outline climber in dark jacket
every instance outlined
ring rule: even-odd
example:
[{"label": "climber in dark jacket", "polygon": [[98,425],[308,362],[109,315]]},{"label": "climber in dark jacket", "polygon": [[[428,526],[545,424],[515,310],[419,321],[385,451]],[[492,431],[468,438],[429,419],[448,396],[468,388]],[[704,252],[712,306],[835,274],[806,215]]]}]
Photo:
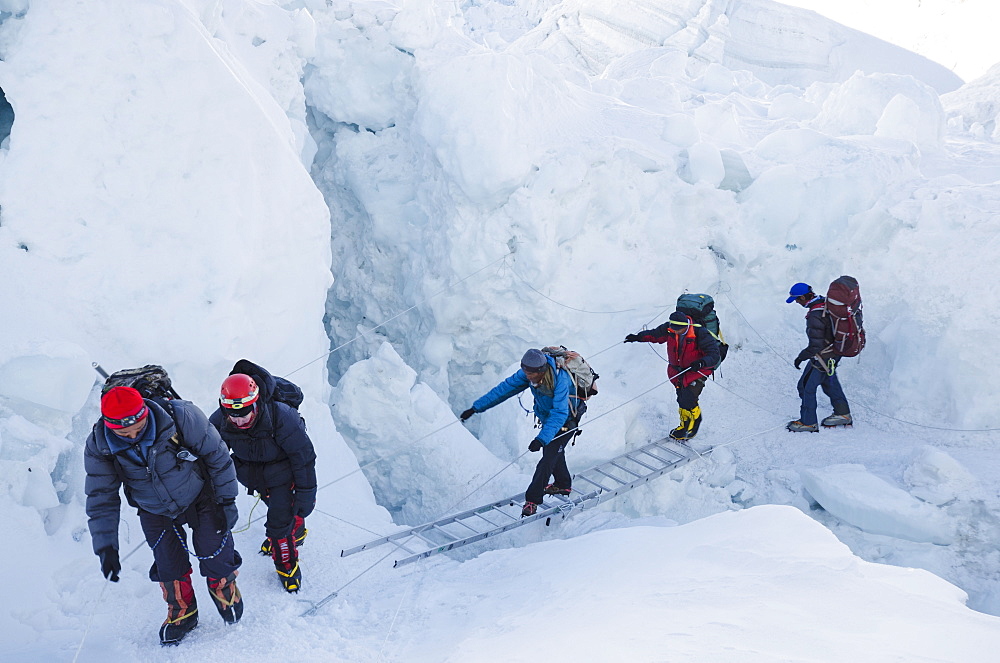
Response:
[{"label": "climber in dark jacket", "polygon": [[265,369],[247,360],[240,360],[221,386],[220,406],[209,419],[231,451],[238,479],[251,493],[258,492],[268,507],[265,529],[267,537],[261,545],[261,553],[271,555],[279,577],[287,592],[297,592],[301,584],[301,572],[298,562],[298,549],[308,533],[304,520],[315,508],[317,484],[315,465],[316,455],[302,418],[296,409],[275,399],[276,379]]},{"label": "climber in dark jacket", "polygon": [[[830,399],[834,413],[821,421],[824,427],[849,426],[853,424],[848,402],[839,381],[836,370],[840,357],[821,354],[833,345],[833,331],[830,319],[824,313],[826,298],[814,293],[808,284],[797,283],[791,287],[786,303],[796,302],[808,310],[806,317],[806,329],[808,344],[797,356],[793,363],[797,370],[804,361],[806,365],[796,387],[801,400],[800,419],[788,422],[787,429],[792,432],[818,432],[816,388],[820,386]],[[860,310],[857,314],[858,325],[862,324]]]},{"label": "climber in dark jacket", "polygon": [[176,644],[198,623],[197,608],[191,577],[192,571],[184,524],[190,525],[193,535],[193,548],[217,609],[228,624],[238,622],[244,607],[235,581],[241,560],[235,549],[230,531],[238,517],[235,501],[238,489],[234,467],[216,430],[194,404],[184,400],[160,401],[144,399],[136,389],[117,385],[108,391],[101,399],[102,420],[94,426],[84,450],[86,509],[95,553],[100,557],[103,575],[116,583],[121,567],[118,551],[118,529],[122,486],[129,504],[137,509],[141,526],[155,558],[148,577],[161,584],[168,607],[168,616],[160,630],[161,644]]},{"label": "climber in dark jacket", "polygon": [[681,423],[668,434],[672,439],[683,441],[693,438],[699,430],[702,420],[699,398],[708,378],[721,361],[721,349],[719,340],[703,325],[695,323],[691,317],[678,310],[671,314],[666,322],[656,328],[627,335],[623,342],[645,342],[666,344],[668,360],[667,374],[675,389]]}]

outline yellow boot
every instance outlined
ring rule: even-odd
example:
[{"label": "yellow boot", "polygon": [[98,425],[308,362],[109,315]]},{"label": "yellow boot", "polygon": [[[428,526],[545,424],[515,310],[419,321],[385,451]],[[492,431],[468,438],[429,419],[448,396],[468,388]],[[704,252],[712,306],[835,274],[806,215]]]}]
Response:
[{"label": "yellow boot", "polygon": [[680,440],[687,439],[687,434],[693,421],[691,411],[679,407],[680,422],[679,426],[671,431],[668,435],[673,439]]},{"label": "yellow boot", "polygon": [[701,411],[699,405],[691,410],[680,409],[681,417],[681,425],[670,433],[671,438],[682,441],[691,439],[696,435],[701,422]]},{"label": "yellow boot", "polygon": [[691,422],[687,439],[693,438],[698,432],[702,419],[700,406],[695,406],[691,411]]}]

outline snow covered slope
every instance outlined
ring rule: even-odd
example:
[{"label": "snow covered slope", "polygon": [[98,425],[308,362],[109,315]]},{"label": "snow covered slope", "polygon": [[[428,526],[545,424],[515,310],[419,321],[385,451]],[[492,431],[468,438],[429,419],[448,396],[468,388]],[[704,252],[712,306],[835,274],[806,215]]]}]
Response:
[{"label": "snow covered slope", "polygon": [[[986,341],[1000,323],[995,264],[1000,173],[993,74],[962,87],[946,68],[805,12],[770,3],[669,0],[590,1],[190,0],[0,0],[0,85],[15,115],[0,149],[0,526],[18,540],[0,555],[9,573],[0,647],[24,660],[113,660],[286,655],[289,641],[301,660],[484,660],[525,658],[552,619],[568,650],[634,656],[683,651],[685,660],[796,659],[816,651],[828,661],[928,657],[966,662],[996,644],[997,620],[961,605],[999,614],[1000,455],[993,423],[1000,373]],[[182,394],[209,410],[233,361],[245,356],[297,381],[308,395],[303,411],[318,449],[321,492],[303,559],[305,590],[296,598],[282,593],[259,546],[261,507],[240,496],[245,622],[230,630],[209,614],[185,650],[153,653],[163,608],[133,512],[123,513],[123,581],[111,586],[100,578],[83,515],[82,442],[98,415],[94,360],[110,370],[152,362],[167,366]],[[657,348],[621,345],[624,334],[661,322],[683,290],[713,293],[733,352],[703,398],[705,422],[696,445],[714,454],[601,509],[398,572],[376,557],[339,558],[339,549],[394,530],[390,515],[416,521],[465,499],[485,501],[523,486],[535,458],[523,455],[533,429],[514,399],[471,422],[467,434],[452,416],[512,371],[525,348],[560,342],[583,352],[603,377],[569,464],[577,470],[663,435],[676,415]],[[782,428],[799,411],[789,359],[804,345],[802,311],[783,302],[790,283],[805,280],[820,288],[844,272],[861,280],[869,342],[863,355],[840,369],[857,421],[855,428],[794,437]],[[941,518],[940,535],[903,537],[898,526],[909,504]],[[336,590],[340,594],[309,621],[300,613]],[[551,611],[550,598],[581,610]]]}]

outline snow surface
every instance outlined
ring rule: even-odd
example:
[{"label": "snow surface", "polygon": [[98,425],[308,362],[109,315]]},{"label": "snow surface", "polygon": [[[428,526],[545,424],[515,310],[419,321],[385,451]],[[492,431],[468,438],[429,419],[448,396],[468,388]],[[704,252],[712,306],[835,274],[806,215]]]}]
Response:
[{"label": "snow surface", "polygon": [[[1000,66],[964,85],[950,63],[916,54],[808,11],[763,0],[509,0],[457,2],[426,0],[0,0],[0,85],[14,115],[0,144],[0,523],[11,542],[0,555],[6,573],[0,652],[15,661],[207,660],[283,656],[309,661],[534,660],[551,652],[583,660],[775,661],[991,661],[1000,639],[1000,439],[994,422],[1000,370],[987,342],[1000,322],[995,261],[1000,203]],[[264,507],[240,496],[244,621],[230,629],[213,616],[201,583],[202,624],[181,649],[160,651],[155,634],[165,612],[135,513],[122,511],[122,582],[105,583],[91,549],[83,506],[82,443],[99,414],[95,361],[109,371],[153,362],[166,366],[181,394],[211,411],[220,381],[245,356],[304,387],[303,413],[317,447],[321,492],[303,555],[304,590],[286,596],[258,548]],[[522,491],[533,467],[531,421],[514,398],[462,425],[453,415],[512,372],[525,348],[562,343],[582,352],[600,373],[599,389],[568,463],[578,471],[664,436],[676,417],[660,347],[620,344],[625,334],[661,322],[683,290],[713,294],[732,350],[701,398],[705,421],[693,448],[713,453],[603,506],[399,569],[378,549],[342,559],[339,551],[411,524]],[[783,303],[789,284],[804,280],[820,288],[844,272],[860,278],[869,345],[840,368],[856,426],[797,436],[783,430],[799,410],[791,359],[804,344],[802,309]],[[898,26],[916,14],[886,2]],[[313,617],[300,615],[335,592]]]}]

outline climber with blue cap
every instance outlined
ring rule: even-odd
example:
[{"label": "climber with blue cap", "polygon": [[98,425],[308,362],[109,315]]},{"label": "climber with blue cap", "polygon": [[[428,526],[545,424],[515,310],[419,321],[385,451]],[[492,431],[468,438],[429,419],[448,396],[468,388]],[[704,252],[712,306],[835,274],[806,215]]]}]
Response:
[{"label": "climber with blue cap", "polygon": [[802,297],[809,296],[810,299],[815,296],[810,285],[801,282],[793,285],[790,289],[789,296],[786,300],[786,303],[791,303]]},{"label": "climber with blue cap", "polygon": [[834,357],[824,361],[819,356],[822,351],[833,343],[833,329],[830,319],[825,313],[826,298],[816,294],[808,284],[799,282],[790,288],[786,303],[796,302],[808,310],[806,316],[808,345],[797,356],[793,363],[797,370],[804,361],[806,366],[798,382],[797,387],[801,402],[799,419],[787,423],[787,429],[791,432],[819,432],[817,412],[816,390],[819,386],[830,399],[834,412],[822,421],[823,427],[849,426],[853,424],[848,402],[836,374],[839,357]]}]

